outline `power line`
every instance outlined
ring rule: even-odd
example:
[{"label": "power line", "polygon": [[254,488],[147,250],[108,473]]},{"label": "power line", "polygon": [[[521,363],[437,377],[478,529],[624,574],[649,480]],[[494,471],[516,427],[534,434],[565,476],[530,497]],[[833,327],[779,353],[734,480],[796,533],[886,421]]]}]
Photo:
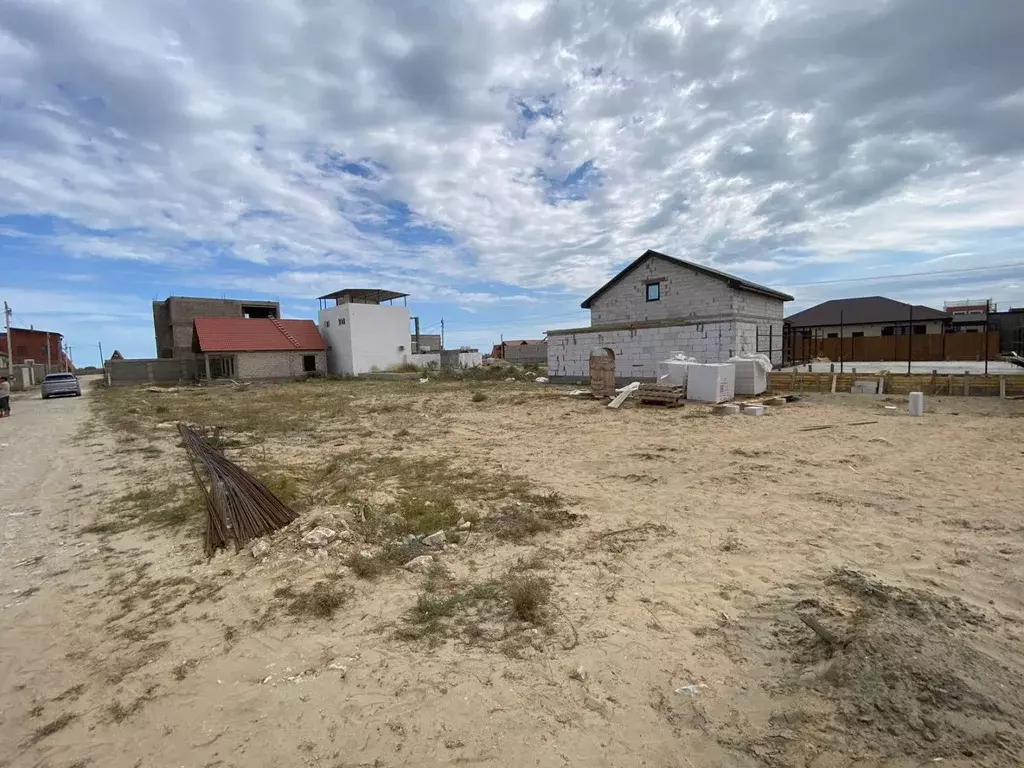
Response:
[{"label": "power line", "polygon": [[959,274],[988,271],[1024,266],[1024,262],[1014,262],[990,266],[944,270],[936,270],[928,272],[909,273],[851,278],[800,283],[787,283],[788,287],[799,287],[873,281],[880,280],[890,280],[917,277],[930,277],[936,275]]}]

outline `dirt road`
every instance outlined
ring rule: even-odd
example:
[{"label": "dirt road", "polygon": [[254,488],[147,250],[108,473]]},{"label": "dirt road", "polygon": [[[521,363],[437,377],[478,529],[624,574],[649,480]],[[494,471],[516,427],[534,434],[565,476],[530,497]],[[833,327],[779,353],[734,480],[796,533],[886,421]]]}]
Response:
[{"label": "dirt road", "polygon": [[81,397],[43,401],[34,393],[14,396],[11,418],[0,421],[0,519],[4,528],[0,545],[0,667],[0,754],[9,760],[20,752],[19,741],[46,722],[46,711],[31,716],[38,692],[57,683],[63,673],[51,663],[68,641],[64,610],[68,584],[74,584],[73,568],[86,547],[68,535],[77,512],[71,502],[80,476],[96,464],[97,454],[85,452],[72,440],[88,416],[88,391]]}]

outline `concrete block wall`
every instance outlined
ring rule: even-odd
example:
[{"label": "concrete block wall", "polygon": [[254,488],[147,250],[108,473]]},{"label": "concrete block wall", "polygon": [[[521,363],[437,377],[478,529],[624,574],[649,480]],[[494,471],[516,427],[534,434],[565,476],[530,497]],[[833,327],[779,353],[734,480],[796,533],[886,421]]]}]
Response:
[{"label": "concrete block wall", "polygon": [[180,381],[189,381],[197,379],[197,362],[193,359],[132,359],[116,361],[106,361],[105,370],[110,386],[129,385],[148,383],[174,383]]},{"label": "concrete block wall", "polygon": [[[732,291],[732,309],[738,314],[762,318],[769,321],[776,321],[781,326],[784,315],[784,303],[780,300],[747,291]],[[763,332],[767,333],[767,329]]]},{"label": "concrete block wall", "polygon": [[284,378],[295,378],[305,375],[303,360],[305,355],[314,355],[316,359],[316,370],[321,373],[327,373],[327,360],[325,351],[313,352],[294,351],[296,352],[255,352],[237,353],[235,366],[236,378],[242,380]]},{"label": "concrete block wall", "polygon": [[770,346],[771,352],[770,356],[774,366],[781,366],[783,360],[782,347],[784,334],[782,322],[757,322],[741,321],[736,323],[736,335],[734,345],[736,352],[760,352],[769,355],[769,335],[771,339]]},{"label": "concrete block wall", "polygon": [[[703,315],[724,315],[733,311],[733,290],[723,281],[682,266],[672,264],[656,257],[649,257],[591,304],[591,324],[595,326],[627,322],[640,322],[693,317]],[[660,281],[660,300],[651,302],[646,301],[646,284],[653,281]]]},{"label": "concrete block wall", "polygon": [[616,355],[616,378],[655,379],[657,374],[657,363],[678,350],[702,362],[721,362],[737,352],[737,323],[732,321],[624,330],[548,334],[548,377],[556,379],[589,379],[589,360],[592,349],[600,347],[610,348]]}]

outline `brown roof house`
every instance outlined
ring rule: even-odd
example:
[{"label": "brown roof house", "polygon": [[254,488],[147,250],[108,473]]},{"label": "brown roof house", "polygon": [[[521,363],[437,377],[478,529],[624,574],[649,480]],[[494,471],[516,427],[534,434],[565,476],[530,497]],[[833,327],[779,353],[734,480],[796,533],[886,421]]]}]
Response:
[{"label": "brown roof house", "polygon": [[614,355],[616,378],[628,380],[655,379],[658,362],[679,351],[702,362],[722,362],[739,353],[760,351],[771,355],[774,362],[781,363],[782,353],[784,303],[793,299],[790,295],[731,274],[648,249],[581,304],[590,311],[590,326],[548,331],[548,376],[552,381],[579,380],[589,376],[590,354]]},{"label": "brown roof house", "polygon": [[785,319],[795,335],[810,338],[839,338],[841,329],[843,338],[853,338],[879,336],[938,334],[951,317],[948,313],[921,305],[912,305],[879,296],[829,300],[789,316]]},{"label": "brown roof house", "polygon": [[201,375],[205,368],[205,378],[229,378],[239,380],[293,378],[327,371],[326,345],[315,323],[310,320],[279,320],[275,318],[194,318],[192,351],[200,362],[198,367]]}]

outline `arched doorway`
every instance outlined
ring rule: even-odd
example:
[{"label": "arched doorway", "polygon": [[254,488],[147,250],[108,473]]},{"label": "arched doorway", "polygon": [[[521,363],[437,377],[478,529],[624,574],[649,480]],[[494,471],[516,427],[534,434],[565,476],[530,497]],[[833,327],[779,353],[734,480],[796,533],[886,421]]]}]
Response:
[{"label": "arched doorway", "polygon": [[615,354],[610,348],[593,348],[590,355],[590,380],[592,394],[596,397],[615,397]]}]

